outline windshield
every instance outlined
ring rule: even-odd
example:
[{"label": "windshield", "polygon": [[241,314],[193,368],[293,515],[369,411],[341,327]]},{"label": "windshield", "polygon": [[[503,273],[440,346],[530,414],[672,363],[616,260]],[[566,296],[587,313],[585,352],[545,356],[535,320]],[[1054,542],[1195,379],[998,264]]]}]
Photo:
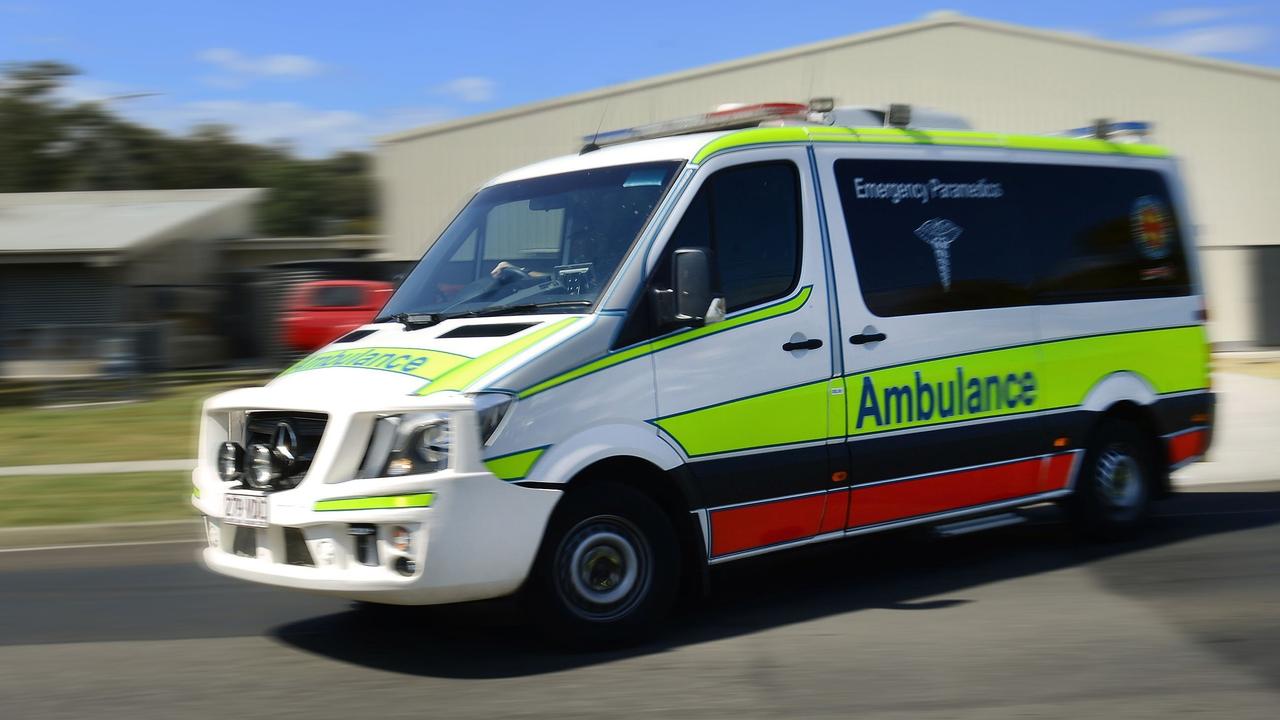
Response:
[{"label": "windshield", "polygon": [[593,304],[622,261],[677,172],[679,161],[601,168],[506,183],[482,189],[435,242],[382,310],[380,321],[402,313],[453,314],[488,312],[500,313],[503,307],[523,306],[517,311],[582,312]]}]

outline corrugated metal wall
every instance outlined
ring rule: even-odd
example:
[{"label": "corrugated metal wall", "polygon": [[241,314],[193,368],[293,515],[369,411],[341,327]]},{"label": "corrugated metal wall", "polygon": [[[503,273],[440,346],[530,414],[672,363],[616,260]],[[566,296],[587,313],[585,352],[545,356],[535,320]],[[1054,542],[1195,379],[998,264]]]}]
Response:
[{"label": "corrugated metal wall", "polygon": [[[968,20],[926,23],[871,35],[853,44],[828,43],[802,55],[774,54],[752,63],[685,73],[660,82],[593,94],[570,102],[544,104],[519,115],[491,118],[385,142],[377,151],[389,253],[398,258],[417,258],[477,186],[503,170],[579,149],[581,136],[593,132],[603,119],[606,129],[705,111],[720,102],[804,99],[829,94],[841,103],[877,105],[904,102],[947,109],[968,116],[978,129],[1011,132],[1049,132],[1087,124],[1096,117],[1155,121],[1157,142],[1170,146],[1184,161],[1202,246],[1231,246],[1280,243],[1271,230],[1273,189],[1280,186],[1280,145],[1272,137],[1280,108],[1280,74],[1119,49],[1103,44]],[[1225,250],[1203,253],[1217,342],[1253,342],[1261,336],[1257,316],[1238,284],[1250,282],[1237,271],[1241,260]]]},{"label": "corrugated metal wall", "polygon": [[124,293],[111,269],[65,264],[61,265],[0,265],[0,359],[11,359],[32,354],[55,355],[59,350],[55,348],[42,353],[31,345],[50,341],[36,331],[53,326],[77,326],[84,329],[83,333],[70,332],[58,333],[67,339],[59,341],[85,346],[62,348],[66,357],[79,357],[92,351],[98,335],[97,329],[123,320]]}]

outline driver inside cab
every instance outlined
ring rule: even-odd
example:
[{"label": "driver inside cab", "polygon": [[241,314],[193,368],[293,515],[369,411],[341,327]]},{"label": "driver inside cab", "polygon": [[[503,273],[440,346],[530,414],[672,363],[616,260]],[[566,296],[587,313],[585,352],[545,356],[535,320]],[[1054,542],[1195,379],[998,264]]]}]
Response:
[{"label": "driver inside cab", "polygon": [[605,215],[614,222],[602,222],[593,217],[590,204],[575,204],[568,208],[568,227],[564,240],[566,247],[562,256],[565,262],[548,272],[524,268],[506,260],[498,262],[489,273],[503,285],[552,277],[574,294],[595,290],[609,276],[599,277],[596,268],[604,268],[607,274],[619,265],[636,234],[635,225],[645,218],[640,209],[648,210],[649,203],[628,202],[627,189],[620,189],[608,204],[624,211]]}]

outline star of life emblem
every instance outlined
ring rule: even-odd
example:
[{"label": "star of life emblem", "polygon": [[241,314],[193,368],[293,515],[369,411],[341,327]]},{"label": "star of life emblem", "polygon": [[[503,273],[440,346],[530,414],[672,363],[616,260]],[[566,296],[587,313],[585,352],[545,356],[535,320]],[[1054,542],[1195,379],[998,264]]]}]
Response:
[{"label": "star of life emblem", "polygon": [[949,251],[949,247],[962,233],[963,229],[952,221],[942,218],[933,218],[920,225],[913,233],[931,247],[933,251],[941,284],[945,290],[949,291],[951,283],[951,265]]}]

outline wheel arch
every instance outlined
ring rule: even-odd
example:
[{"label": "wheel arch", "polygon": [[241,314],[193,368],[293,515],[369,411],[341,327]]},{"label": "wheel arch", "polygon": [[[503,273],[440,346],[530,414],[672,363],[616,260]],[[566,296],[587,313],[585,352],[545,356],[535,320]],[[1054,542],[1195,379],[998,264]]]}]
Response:
[{"label": "wheel arch", "polygon": [[566,482],[565,494],[571,494],[580,488],[601,483],[616,483],[625,485],[647,496],[659,506],[671,521],[676,533],[681,555],[681,585],[686,592],[705,593],[709,584],[706,536],[700,517],[695,493],[686,475],[678,469],[665,470],[645,459],[632,455],[619,454],[599,459],[583,468]]},{"label": "wheel arch", "polygon": [[1086,447],[1092,444],[1100,427],[1109,419],[1122,419],[1133,423],[1141,429],[1148,440],[1148,451],[1154,464],[1155,482],[1152,489],[1156,497],[1167,495],[1171,490],[1170,474],[1165,445],[1154,408],[1158,395],[1155,389],[1146,378],[1135,372],[1122,371],[1109,375],[1095,385],[1086,396],[1082,409],[1097,413],[1097,417],[1089,428]]}]

